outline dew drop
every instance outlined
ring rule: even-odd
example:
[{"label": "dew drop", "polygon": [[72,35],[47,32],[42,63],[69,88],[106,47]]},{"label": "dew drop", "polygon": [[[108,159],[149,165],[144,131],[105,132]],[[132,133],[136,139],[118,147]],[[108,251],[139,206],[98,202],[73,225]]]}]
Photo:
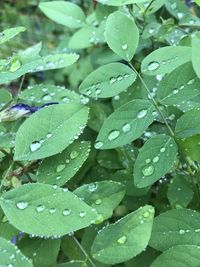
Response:
[{"label": "dew drop", "polygon": [[33,152],[37,150],[41,147],[41,143],[37,141],[36,141],[34,142],[30,145],[31,152],[32,151]]},{"label": "dew drop", "polygon": [[50,138],[52,135],[52,133],[49,133],[45,136],[48,138]]},{"label": "dew drop", "polygon": [[49,208],[49,212],[52,214],[56,212],[56,209],[55,208],[51,208],[50,210]]},{"label": "dew drop", "polygon": [[97,95],[101,94],[101,92],[102,92],[100,88],[96,88],[95,93]]},{"label": "dew drop", "polygon": [[159,161],[159,157],[157,156],[153,158],[153,162],[155,163]]},{"label": "dew drop", "polygon": [[165,152],[166,149],[164,147],[160,149],[161,154],[162,153]]},{"label": "dew drop", "polygon": [[56,171],[56,172],[60,172],[64,170],[66,166],[65,164],[61,164],[57,166]]},{"label": "dew drop", "polygon": [[95,202],[96,205],[100,205],[102,202],[102,200],[101,199],[97,199]]},{"label": "dew drop", "polygon": [[122,49],[125,50],[127,50],[128,46],[129,45],[125,44],[123,46],[122,44]]},{"label": "dew drop", "polygon": [[110,141],[115,139],[119,137],[120,133],[120,131],[118,130],[114,130],[109,133],[108,138]]},{"label": "dew drop", "polygon": [[178,89],[174,89],[173,92],[173,94],[176,94],[180,91]]},{"label": "dew drop", "polygon": [[131,130],[131,126],[128,122],[127,124],[124,124],[122,128],[122,131],[125,133],[129,132]]},{"label": "dew drop", "polygon": [[49,101],[53,98],[48,94],[46,94],[41,98],[46,101]]},{"label": "dew drop", "polygon": [[73,150],[70,154],[70,158],[72,159],[74,159],[78,156],[78,152],[74,150],[74,152]]},{"label": "dew drop", "polygon": [[137,118],[142,118],[146,116],[147,112],[147,110],[142,110],[137,114]]},{"label": "dew drop", "polygon": [[61,178],[60,174],[59,176],[56,177],[56,180],[60,180]]},{"label": "dew drop", "polygon": [[181,235],[185,234],[185,230],[181,229],[179,231],[180,236]]},{"label": "dew drop", "polygon": [[86,96],[87,94],[88,96],[92,94],[92,91],[88,89],[86,92]]},{"label": "dew drop", "polygon": [[143,175],[145,176],[149,176],[153,174],[155,169],[154,168],[151,164],[150,166],[144,167],[142,170]]},{"label": "dew drop", "polygon": [[36,207],[36,210],[37,212],[41,212],[45,210],[45,207],[42,205],[40,205]]},{"label": "dew drop", "polygon": [[81,211],[79,214],[80,217],[84,217],[86,214],[86,212],[85,211]]},{"label": "dew drop", "polygon": [[97,184],[93,183],[92,183],[88,185],[88,190],[91,192],[93,192],[97,190]]},{"label": "dew drop", "polygon": [[127,237],[125,235],[121,237],[117,240],[118,245],[119,244],[123,244],[127,241]]},{"label": "dew drop", "polygon": [[147,211],[143,213],[143,217],[146,218],[148,218],[150,214],[149,213],[148,211]]},{"label": "dew drop", "polygon": [[21,210],[23,210],[27,208],[28,206],[28,202],[20,201],[19,203],[18,201],[16,205],[17,207],[18,208]]},{"label": "dew drop", "polygon": [[153,61],[149,63],[147,68],[148,68],[149,71],[152,71],[158,69],[160,65],[157,61]]},{"label": "dew drop", "polygon": [[111,84],[116,82],[117,81],[116,78],[112,77],[111,76],[110,81]]},{"label": "dew drop", "polygon": [[103,142],[99,141],[95,142],[94,148],[95,147],[96,149],[100,149],[103,145]]},{"label": "dew drop", "polygon": [[71,212],[71,210],[70,209],[66,209],[63,211],[63,215],[66,216],[70,214]]}]

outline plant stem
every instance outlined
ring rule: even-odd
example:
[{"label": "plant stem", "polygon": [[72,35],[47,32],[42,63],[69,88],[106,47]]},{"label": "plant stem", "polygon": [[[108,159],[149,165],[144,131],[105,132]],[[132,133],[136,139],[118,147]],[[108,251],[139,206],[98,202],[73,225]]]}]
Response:
[{"label": "plant stem", "polygon": [[175,135],[173,131],[163,114],[154,98],[153,98],[149,89],[146,83],[143,79],[140,74],[135,68],[131,62],[129,62],[129,64],[134,71],[137,75],[141,81],[145,88],[148,94],[148,96],[150,99],[155,108],[162,118],[165,124],[169,131],[169,132],[172,137],[175,137]]},{"label": "plant stem", "polygon": [[20,93],[25,79],[25,75],[23,75],[21,79],[19,87],[16,98],[18,98],[18,97]]},{"label": "plant stem", "polygon": [[88,261],[89,261],[92,266],[92,267],[96,267],[96,266],[93,262],[89,255],[88,254],[77,239],[74,235],[72,237],[75,242],[83,253]]}]

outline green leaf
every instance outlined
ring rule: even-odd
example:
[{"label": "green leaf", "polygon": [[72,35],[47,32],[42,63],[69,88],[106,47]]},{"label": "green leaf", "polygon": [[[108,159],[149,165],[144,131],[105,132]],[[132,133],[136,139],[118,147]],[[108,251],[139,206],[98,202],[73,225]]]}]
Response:
[{"label": "green leaf", "polygon": [[179,246],[176,246],[169,249],[159,256],[150,266],[151,267],[163,267],[170,266],[183,267],[183,265],[187,266],[188,267],[199,267],[200,261],[200,246],[186,245]]},{"label": "green leaf", "polygon": [[184,153],[191,159],[195,161],[200,162],[200,151],[199,147],[200,143],[200,136],[199,134],[191,137],[182,139],[183,140],[179,140],[179,142],[181,146],[184,150]]},{"label": "green leaf", "polygon": [[113,6],[121,6],[130,4],[134,4],[138,3],[147,2],[147,0],[97,0],[97,2],[108,5]]},{"label": "green leaf", "polygon": [[46,107],[38,111],[25,121],[21,126],[18,131],[16,136],[15,149],[15,154],[14,156],[15,160],[29,160],[40,159],[51,156],[60,152],[61,152],[81,134],[84,128],[88,118],[88,108],[79,104],[75,103],[65,104],[53,105]]},{"label": "green leaf", "polygon": [[41,85],[36,85],[28,87],[28,88],[20,93],[19,98],[28,102],[41,104],[50,102],[65,102],[63,103],[75,102],[79,103],[80,101],[80,96],[76,93],[73,91],[69,90],[64,87],[47,84],[39,84]]},{"label": "green leaf", "polygon": [[175,105],[179,108],[179,103],[184,102],[200,94],[200,81],[196,76],[195,72],[193,70],[191,62],[184,64],[177,68],[161,80],[158,87],[157,96],[161,104],[168,105]]},{"label": "green leaf", "polygon": [[156,50],[151,53],[146,57],[143,59],[141,69],[143,73],[147,75],[151,75],[164,74],[169,73],[181,65],[189,61],[191,61],[192,55],[192,51],[191,47],[177,46],[171,46],[167,47],[163,47]]},{"label": "green leaf", "polygon": [[33,267],[33,266],[29,259],[24,256],[18,248],[9,241],[5,239],[0,237],[0,266],[5,267],[3,266],[13,267],[11,266],[20,267]]},{"label": "green leaf", "polygon": [[100,231],[96,237],[93,244],[92,249],[92,256],[97,260],[103,263],[110,264],[114,264],[126,261],[140,253],[145,249],[148,244],[150,238],[153,221],[154,213],[154,208],[151,206],[145,206],[129,214],[121,219],[115,223],[107,226]]},{"label": "green leaf", "polygon": [[177,122],[175,130],[176,135],[180,138],[186,138],[200,133],[200,110],[198,109],[195,109],[188,111],[180,117],[177,121]]},{"label": "green leaf", "polygon": [[119,63],[111,63],[100,67],[87,76],[83,82],[81,84],[79,88],[80,93],[84,94],[91,97],[98,98],[105,98],[114,96],[118,94],[128,88],[136,79],[136,75],[134,71],[127,66],[123,64]]},{"label": "green leaf", "polygon": [[16,28],[11,28],[7,29],[2,32],[0,32],[0,45],[8,41],[20,33],[25,31],[27,29],[24,27],[14,27]]},{"label": "green leaf", "polygon": [[88,267],[88,265],[83,261],[74,261],[73,259],[73,261],[65,263],[63,263],[56,266],[58,267]]},{"label": "green leaf", "polygon": [[194,35],[192,38],[192,61],[193,67],[198,77],[200,78],[200,53],[199,49],[200,43],[200,36],[198,35]]},{"label": "green leaf", "polygon": [[56,259],[58,255],[60,248],[60,240],[58,239],[54,240],[50,239],[44,240],[46,239],[38,239],[34,238],[34,239],[27,238],[23,238],[19,243],[19,247],[23,254],[31,259],[32,259],[33,265],[39,267],[49,267],[56,263]]},{"label": "green leaf", "polygon": [[59,24],[72,28],[78,28],[83,26],[85,22],[85,16],[82,10],[79,6],[69,2],[61,1],[53,1],[49,2],[39,3],[39,7],[44,14],[49,18]]},{"label": "green leaf", "polygon": [[14,56],[13,58],[6,60],[0,60],[0,66],[2,66],[2,69],[0,75],[0,84],[8,83],[9,82],[16,79],[25,74],[28,73],[40,72],[41,71],[57,69],[67,67],[71,65],[78,60],[79,57],[80,56],[74,53],[66,54],[67,53],[61,54],[62,53],[58,54],[55,54],[51,55],[51,54],[46,56],[27,61],[27,55],[25,58],[21,57],[17,56],[19,57]]},{"label": "green leaf", "polygon": [[150,242],[150,246],[158,250],[164,251],[164,250],[168,249],[173,246],[180,245],[199,245],[200,239],[200,213],[193,210],[187,209],[174,209],[163,213],[156,217],[154,220],[153,228]]},{"label": "green leaf", "polygon": [[104,220],[112,216],[113,211],[116,206],[120,203],[123,198],[125,193],[125,189],[123,184],[117,182],[111,181],[102,181],[100,182],[93,183],[89,184],[86,184],[76,189],[74,192],[77,196],[83,199],[89,205],[96,209],[97,213],[101,215]]},{"label": "green leaf", "polygon": [[162,134],[153,137],[149,139],[139,151],[139,154],[136,160],[134,167],[134,182],[137,187],[142,188],[151,185],[167,173],[173,166],[176,160],[177,146],[174,140],[169,136]]},{"label": "green leaf", "polygon": [[184,178],[186,177],[182,175],[178,175],[174,177],[170,181],[170,183],[168,187],[167,196],[170,203],[172,207],[176,207],[178,204],[178,206],[187,207],[188,205],[191,201],[193,197],[194,193],[191,186],[191,183]]},{"label": "green leaf", "polygon": [[12,96],[10,92],[8,90],[4,89],[0,89],[0,109],[10,102],[12,100]]},{"label": "green leaf", "polygon": [[106,42],[107,42],[109,47],[118,55],[127,61],[130,61],[133,57],[137,48],[139,39],[139,32],[134,20],[123,13],[119,11],[117,11],[108,16],[108,18],[106,22],[105,35]]},{"label": "green leaf", "polygon": [[152,104],[147,100],[142,100],[138,99],[129,102],[125,104],[112,113],[105,121],[98,135],[97,140],[95,144],[95,149],[108,149],[118,147],[127,144],[141,136],[147,127],[153,122],[154,118],[153,112],[154,108]]},{"label": "green leaf", "polygon": [[83,202],[75,195],[66,189],[62,189],[56,186],[51,186],[51,185],[35,183],[36,184],[26,184],[3,194],[0,199],[0,204],[6,216],[11,224],[21,231],[35,236],[46,237],[54,236],[55,238],[86,227],[93,223],[97,216],[93,209]]},{"label": "green leaf", "polygon": [[82,141],[80,142],[76,142],[72,144],[65,150],[60,154],[56,155],[52,157],[46,158],[38,168],[37,177],[38,182],[51,184],[54,185],[54,184],[62,186],[63,185],[75,175],[76,173],[81,167],[88,157],[90,150],[90,144],[91,143]]}]

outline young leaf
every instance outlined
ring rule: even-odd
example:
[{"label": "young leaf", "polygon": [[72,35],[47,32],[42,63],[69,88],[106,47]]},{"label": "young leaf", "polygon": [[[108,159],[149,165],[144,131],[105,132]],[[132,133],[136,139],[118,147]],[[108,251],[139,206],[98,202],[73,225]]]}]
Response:
[{"label": "young leaf", "polygon": [[154,208],[151,206],[145,206],[133,212],[124,217],[115,223],[107,226],[100,231],[96,237],[93,244],[91,253],[94,258],[99,261],[106,264],[115,264],[126,261],[140,253],[145,249],[148,244],[150,238],[153,221],[154,213]]},{"label": "young leaf", "polygon": [[76,93],[74,91],[68,90],[64,87],[47,84],[39,84],[41,85],[36,85],[28,87],[28,88],[20,93],[19,98],[20,99],[27,101],[25,102],[37,103],[41,104],[42,103],[55,102],[65,102],[63,103],[75,102],[80,103],[80,96]]},{"label": "young leaf", "polygon": [[169,73],[181,65],[189,61],[191,61],[192,57],[192,51],[191,47],[177,46],[171,46],[167,47],[163,47],[158,49],[154,51],[146,57],[143,59],[141,68],[143,73],[147,75],[151,75],[164,74]]},{"label": "young leaf", "polygon": [[93,209],[83,202],[77,196],[65,189],[55,186],[45,184],[33,183],[24,185],[3,194],[0,199],[0,204],[6,216],[11,224],[21,231],[35,236],[48,237],[52,236],[56,238],[61,236],[88,226],[93,223],[97,216]]},{"label": "young leaf", "polygon": [[138,99],[129,102],[125,104],[112,113],[105,121],[98,135],[97,140],[95,144],[95,149],[108,149],[118,147],[127,144],[141,136],[147,127],[153,122],[154,118],[153,112],[154,108],[152,104],[147,100],[142,100]]},{"label": "young leaf", "polygon": [[124,197],[125,191],[124,185],[121,184],[117,182],[111,181],[103,181],[94,183],[88,184],[86,184],[76,189],[74,192],[78,197],[83,198],[86,203],[96,209],[97,213],[101,215],[104,220],[112,216],[113,211],[115,207],[119,204],[123,197]]},{"label": "young leaf", "polygon": [[105,98],[114,96],[118,94],[128,88],[136,79],[136,75],[134,71],[127,66],[123,64],[119,63],[111,63],[100,67],[87,76],[85,79],[81,84],[79,88],[80,93],[96,98]]},{"label": "young leaf", "polygon": [[161,103],[165,105],[176,105],[178,108],[178,104],[184,101],[184,102],[200,94],[200,81],[196,76],[195,72],[193,70],[191,62],[184,64],[177,68],[165,77],[163,78],[159,84],[157,92],[157,96],[160,102]]},{"label": "young leaf", "polygon": [[2,32],[0,32],[0,45],[8,41],[20,33],[25,31],[27,29],[24,27],[14,27],[16,28],[11,28],[7,29]]},{"label": "young leaf", "polygon": [[200,133],[200,110],[198,109],[195,109],[188,111],[180,117],[177,121],[176,127],[175,129],[176,135],[180,138],[186,138]]},{"label": "young leaf", "polygon": [[65,184],[71,178],[72,178],[81,167],[86,160],[89,154],[90,150],[90,144],[91,143],[82,141],[80,142],[76,142],[72,144],[65,150],[60,154],[56,155],[52,157],[46,158],[38,168],[37,177],[38,182],[51,184],[53,185],[55,184],[61,186]]},{"label": "young leaf", "polygon": [[191,186],[191,184],[188,180],[187,181],[183,175],[178,175],[174,177],[170,181],[170,183],[168,187],[167,196],[172,207],[180,206],[185,207],[189,204],[193,197],[194,193]]},{"label": "young leaf", "polygon": [[13,267],[11,266],[20,267],[33,267],[33,266],[30,260],[22,254],[20,250],[14,245],[9,241],[1,237],[0,238],[0,266],[4,266]]},{"label": "young leaf", "polygon": [[174,140],[169,136],[162,134],[161,135],[157,135],[149,139],[140,150],[134,166],[134,182],[137,187],[142,188],[151,185],[168,172],[173,166],[176,160],[177,146]]},{"label": "young leaf", "polygon": [[183,267],[183,265],[187,266],[188,267],[199,267],[200,259],[200,247],[196,245],[179,245],[181,246],[176,246],[171,248],[167,250],[156,259],[150,266],[151,267],[163,267],[170,266]]},{"label": "young leaf", "polygon": [[200,78],[200,53],[199,49],[200,43],[200,36],[198,35],[194,35],[192,38],[192,61],[193,67],[198,77]]},{"label": "young leaf", "polygon": [[193,210],[187,209],[175,209],[162,213],[154,219],[154,221],[150,243],[153,248],[163,251],[173,246],[182,245],[199,245],[200,239],[200,213]]},{"label": "young leaf", "polygon": [[127,61],[130,61],[133,57],[137,48],[139,40],[139,32],[134,20],[118,10],[110,15],[109,16],[106,23],[105,34],[105,38],[108,45],[115,53]]},{"label": "young leaf", "polygon": [[18,131],[16,136],[15,149],[15,160],[29,160],[40,159],[51,156],[60,152],[61,152],[81,134],[84,128],[88,118],[88,108],[79,104],[75,103],[65,104],[53,105],[46,107],[38,111],[25,121],[21,126]]},{"label": "young leaf", "polygon": [[62,1],[53,1],[49,2],[39,3],[39,7],[44,14],[49,18],[57,23],[58,23],[71,28],[79,28],[83,26],[85,22],[85,16],[81,8],[73,3]]}]

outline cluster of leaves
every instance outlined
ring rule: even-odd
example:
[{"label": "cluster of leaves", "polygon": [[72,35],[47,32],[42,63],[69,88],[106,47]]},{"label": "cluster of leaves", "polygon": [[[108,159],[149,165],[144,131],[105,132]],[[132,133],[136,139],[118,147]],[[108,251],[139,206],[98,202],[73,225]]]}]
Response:
[{"label": "cluster of leaves", "polygon": [[[0,266],[9,267],[102,267],[106,266],[131,267],[157,267],[178,266],[200,267],[200,179],[200,36],[199,1],[192,3],[179,0],[112,0],[82,1],[29,1],[23,0],[14,7],[10,4],[4,4],[3,22],[7,25],[7,18],[11,17],[19,11],[23,13],[23,19],[15,17],[15,27],[7,28],[0,33],[1,56],[0,65],[0,175]],[[36,10],[35,16],[26,14]],[[38,35],[34,36],[37,28]],[[43,48],[41,41],[46,44]]]}]

